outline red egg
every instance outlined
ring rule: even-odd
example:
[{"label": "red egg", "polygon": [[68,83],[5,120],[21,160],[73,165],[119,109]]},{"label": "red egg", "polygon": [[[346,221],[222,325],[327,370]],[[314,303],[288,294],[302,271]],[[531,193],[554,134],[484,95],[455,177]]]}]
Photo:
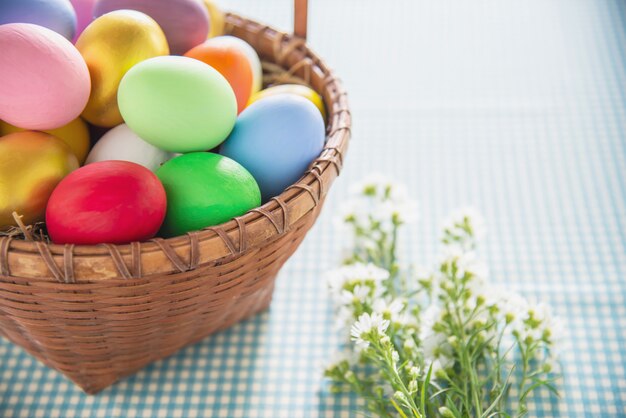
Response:
[{"label": "red egg", "polygon": [[85,166],[73,172],[62,180],[52,193],[46,209],[46,222],[49,235],[53,242],[59,244],[82,244],[91,245],[103,243],[121,244],[150,239],[158,232],[166,213],[166,195],[162,184],[152,172],[141,165],[124,161],[102,161]]},{"label": "red egg", "polygon": [[235,94],[239,113],[245,108],[247,104],[253,89],[253,73],[246,53],[235,45],[224,44],[219,42],[215,39],[210,39],[188,51],[185,56],[199,60],[215,68],[229,83]]}]

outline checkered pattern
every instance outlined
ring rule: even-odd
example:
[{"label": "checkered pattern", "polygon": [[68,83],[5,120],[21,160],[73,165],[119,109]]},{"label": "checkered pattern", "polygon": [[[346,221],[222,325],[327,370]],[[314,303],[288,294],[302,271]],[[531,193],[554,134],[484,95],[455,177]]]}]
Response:
[{"label": "checkered pattern", "polygon": [[[270,311],[184,350],[167,360],[157,363],[95,397],[85,396],[59,374],[44,367],[9,342],[0,342],[0,415],[28,417],[83,416],[108,417],[242,417],[355,416],[361,402],[356,397],[331,395],[321,376],[323,366],[340,340],[333,329],[331,307],[320,275],[337,262],[342,238],[334,235],[332,216],[350,184],[376,168],[406,183],[421,203],[421,220],[403,235],[404,258],[426,263],[436,255],[439,220],[456,206],[475,204],[488,219],[489,234],[482,252],[490,264],[493,281],[550,303],[567,324],[560,400],[541,390],[531,403],[531,416],[626,416],[626,180],[626,46],[625,4],[619,0],[428,1],[312,0],[310,41],[342,77],[351,95],[355,123],[354,138],[344,173],[332,191],[320,221],[282,272]],[[285,28],[290,24],[290,0],[230,0],[224,6]]]}]

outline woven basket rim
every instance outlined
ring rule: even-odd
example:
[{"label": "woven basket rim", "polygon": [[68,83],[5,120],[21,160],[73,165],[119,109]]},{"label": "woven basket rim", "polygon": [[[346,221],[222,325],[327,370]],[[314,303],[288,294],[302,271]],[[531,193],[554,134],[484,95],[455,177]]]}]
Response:
[{"label": "woven basket rim", "polygon": [[[225,13],[226,29],[225,34],[230,35],[234,27],[245,25],[252,28],[249,33],[261,33],[274,39],[272,61],[280,65],[287,72],[297,74],[317,71],[326,74],[322,87],[310,86],[324,97],[327,111],[326,143],[322,152],[300,179],[275,198],[266,203],[224,223],[183,235],[166,239],[156,238],[161,244],[151,240],[140,243],[141,255],[164,251],[163,246],[176,250],[191,246],[191,235],[200,242],[211,240],[224,240],[224,233],[228,235],[261,222],[266,222],[265,229],[270,230],[264,241],[271,241],[282,234],[277,225],[267,214],[287,219],[283,204],[288,205],[297,201],[310,200],[309,211],[315,208],[340,170],[350,137],[351,119],[345,91],[340,81],[304,40],[232,13]],[[11,277],[8,258],[10,254],[35,255],[47,263],[46,256],[54,260],[67,253],[69,246],[71,259],[76,259],[130,254],[133,250],[133,244],[63,245],[2,237],[0,241],[0,280],[3,276]],[[216,254],[202,263],[223,259],[232,254]],[[287,65],[294,54],[304,57],[294,65]],[[158,275],[182,271],[172,266],[171,270],[158,271]],[[298,218],[293,220],[292,224],[307,214],[306,210]],[[236,253],[230,244],[225,242],[231,253]],[[336,175],[328,175],[328,170],[336,170]],[[37,279],[36,275],[27,277]],[[239,248],[240,253],[246,249]],[[288,225],[283,224],[283,229]]]}]

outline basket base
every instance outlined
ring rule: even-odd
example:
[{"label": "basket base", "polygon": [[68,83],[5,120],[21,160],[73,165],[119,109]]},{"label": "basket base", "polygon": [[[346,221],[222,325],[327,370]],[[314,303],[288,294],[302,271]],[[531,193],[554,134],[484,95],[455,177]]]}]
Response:
[{"label": "basket base", "polygon": [[[180,339],[180,344],[172,345],[155,355],[147,355],[134,361],[130,361],[120,365],[115,373],[92,373],[86,368],[81,368],[78,372],[74,369],[70,370],[64,370],[53,364],[39,352],[32,350],[30,342],[24,341],[20,333],[13,333],[3,326],[0,330],[0,335],[22,347],[29,353],[51,368],[57,369],[71,380],[88,394],[95,394],[112,385],[121,379],[134,374],[150,363],[169,357],[185,346],[194,344],[217,332],[222,331],[241,321],[252,317],[268,309],[271,303],[274,285],[273,279],[271,285],[258,291],[254,296],[254,303],[249,305],[248,309],[221,322],[217,326],[209,323],[205,329],[199,330],[197,334],[184,341]],[[122,359],[117,361],[121,363]]]}]

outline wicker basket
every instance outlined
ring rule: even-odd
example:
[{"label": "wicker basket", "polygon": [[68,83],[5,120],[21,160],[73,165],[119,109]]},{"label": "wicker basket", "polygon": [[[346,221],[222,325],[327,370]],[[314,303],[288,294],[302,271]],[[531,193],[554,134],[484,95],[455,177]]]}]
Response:
[{"label": "wicker basket", "polygon": [[344,90],[330,70],[305,44],[306,24],[306,0],[296,0],[296,37],[232,14],[226,15],[226,32],[245,40],[256,49],[264,63],[266,81],[291,82],[297,79],[310,85],[323,96],[328,110],[327,144],[323,152],[299,181],[268,203],[224,224],[175,238],[126,245],[62,246],[5,237],[0,238],[0,333],[51,367],[63,373],[88,393],[96,393],[124,376],[132,374],[151,362],[169,356],[181,348],[267,308],[270,304],[276,276],[281,267],[297,248],[318,216],[328,189],[340,171],[349,140],[351,120]]}]

